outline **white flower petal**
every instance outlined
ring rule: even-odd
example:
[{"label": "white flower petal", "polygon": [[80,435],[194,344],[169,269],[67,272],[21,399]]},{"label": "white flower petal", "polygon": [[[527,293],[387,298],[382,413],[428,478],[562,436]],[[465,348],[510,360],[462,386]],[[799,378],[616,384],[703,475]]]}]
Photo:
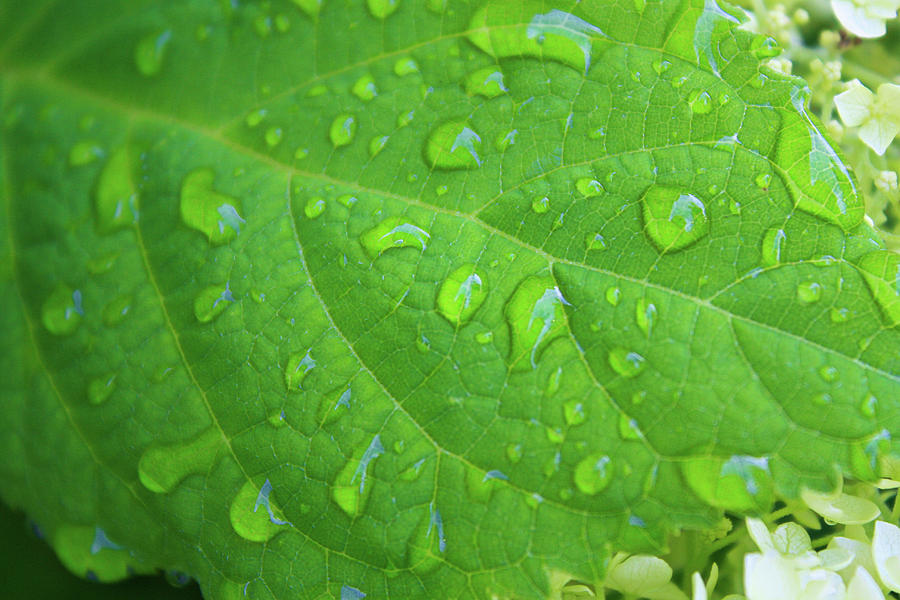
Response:
[{"label": "white flower petal", "polygon": [[839,575],[825,569],[814,569],[816,570],[807,571],[800,574],[801,584],[803,591],[798,600],[844,600],[846,595],[846,589],[843,581]]},{"label": "white flower petal", "polygon": [[865,38],[879,37],[885,34],[886,30],[884,19],[871,14],[867,8],[859,6],[856,2],[849,0],[831,0],[831,7],[842,26],[855,35]]},{"label": "white flower petal", "polygon": [[829,570],[837,572],[850,566],[854,559],[854,555],[845,549],[838,547],[834,547],[819,551],[818,556],[822,567]]},{"label": "white flower petal", "polygon": [[892,524],[882,521],[876,521],[872,545],[872,554],[879,577],[886,586],[893,591],[900,591],[900,528]]},{"label": "white flower petal", "polygon": [[849,82],[847,90],[836,96],[834,101],[840,117],[846,126],[857,127],[870,118],[875,102],[875,95],[856,79]]},{"label": "white flower petal", "polygon": [[700,573],[694,572],[692,576],[692,600],[708,600],[707,591]]},{"label": "white flower petal", "polygon": [[645,595],[664,586],[671,579],[672,569],[666,562],[659,558],[645,555],[634,555],[610,568],[605,584],[608,587],[632,595]]},{"label": "white flower petal", "polygon": [[751,537],[761,551],[765,552],[769,550],[775,550],[774,542],[770,533],[764,522],[758,519],[748,517],[746,520],[746,526]]},{"label": "white flower petal", "polygon": [[900,124],[900,85],[889,83],[885,83],[880,85],[877,91],[877,101],[876,103],[879,115]]},{"label": "white flower petal", "polygon": [[788,522],[778,526],[772,536],[772,540],[777,550],[783,554],[788,555],[801,555],[811,550],[812,548],[810,537],[805,528],[793,522]]},{"label": "white flower petal", "polygon": [[894,123],[883,120],[871,119],[862,126],[859,131],[859,136],[861,140],[875,152],[879,155],[883,155],[888,147],[896,136],[900,131],[900,123]]},{"label": "white flower petal", "polygon": [[[843,493],[837,495],[825,494],[808,489],[804,489],[801,493],[801,497],[808,507],[830,521],[845,524],[861,524],[869,522],[877,518],[881,510],[872,502],[863,498]],[[860,131],[860,136],[866,144],[872,146],[863,135],[867,130],[868,122]]]},{"label": "white flower petal", "polygon": [[776,552],[771,551],[764,554],[752,553],[746,554],[744,558],[744,587],[748,600],[796,600],[801,590],[796,572],[791,564]]},{"label": "white flower petal", "polygon": [[847,590],[848,598],[854,600],[885,600],[882,592],[877,583],[867,570],[858,566],[848,586]]}]

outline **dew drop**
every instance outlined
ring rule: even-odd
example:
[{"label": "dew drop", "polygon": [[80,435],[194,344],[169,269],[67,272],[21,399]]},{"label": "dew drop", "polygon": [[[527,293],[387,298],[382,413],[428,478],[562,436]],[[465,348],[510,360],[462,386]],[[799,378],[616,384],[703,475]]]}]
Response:
[{"label": "dew drop", "polygon": [[254,18],[253,23],[254,30],[260,38],[266,38],[271,33],[272,25],[271,17],[267,15],[259,15]]},{"label": "dew drop", "polygon": [[42,321],[46,329],[52,334],[62,336],[72,334],[77,328],[80,323],[84,313],[81,303],[81,292],[73,289],[63,284],[59,284],[47,298],[42,307]]},{"label": "dew drop", "polygon": [[212,245],[219,245],[230,241],[240,233],[240,226],[246,222],[239,214],[240,204],[237,199],[217,192],[212,188],[215,176],[212,170],[207,168],[201,168],[190,172],[183,181],[180,193],[180,211],[182,219],[187,226],[204,234]]},{"label": "dew drop", "polygon": [[416,348],[419,352],[424,354],[429,352],[431,348],[431,342],[423,333],[419,332],[415,342]]},{"label": "dew drop", "polygon": [[316,367],[316,361],[312,358],[309,349],[303,354],[296,353],[291,355],[285,368],[284,374],[286,387],[290,391],[302,391],[302,383],[311,370]]},{"label": "dew drop", "polygon": [[872,394],[868,394],[863,400],[860,405],[860,410],[864,416],[870,417],[874,417],[876,414],[878,401],[876,397]]},{"label": "dew drop", "polygon": [[671,61],[659,59],[654,62],[652,66],[654,71],[659,75],[667,71],[671,66]]},{"label": "dew drop", "polygon": [[380,153],[385,146],[389,139],[389,136],[376,136],[371,139],[369,143],[368,148],[369,155],[373,158]]},{"label": "dew drop", "polygon": [[406,57],[402,57],[396,60],[393,67],[394,74],[401,77],[419,72],[419,67],[415,60],[408,56]]},{"label": "dew drop", "polygon": [[599,454],[591,454],[580,461],[575,468],[574,475],[574,482],[579,491],[587,495],[596,495],[608,486],[612,478],[613,472],[610,456]]},{"label": "dew drop", "polygon": [[282,128],[275,126],[268,128],[264,136],[265,141],[268,147],[273,148],[277,146],[282,140],[283,136],[283,132]]},{"label": "dew drop", "polygon": [[605,298],[608,304],[614,307],[618,305],[620,301],[621,297],[621,290],[617,287],[608,287],[605,292]]},{"label": "dew drop", "polygon": [[126,148],[114,152],[102,169],[98,178],[94,193],[94,207],[97,220],[97,228],[102,233],[107,233],[131,226],[138,221],[139,207],[138,196],[130,172],[130,157]]},{"label": "dew drop", "polygon": [[107,374],[107,375],[93,379],[88,383],[87,394],[89,402],[94,405],[99,405],[105,402],[111,395],[115,388],[116,374]]},{"label": "dew drop", "polygon": [[483,162],[480,156],[481,148],[481,137],[464,122],[460,121],[452,121],[440,125],[429,134],[425,149],[426,160],[434,167],[446,169],[466,169],[480,166]]},{"label": "dew drop", "polygon": [[173,490],[178,483],[192,473],[201,473],[208,470],[215,460],[217,454],[224,445],[224,439],[216,427],[211,427],[194,438],[184,442],[168,445],[150,447],[142,454],[138,466],[139,479],[146,489],[155,493],[167,493]]},{"label": "dew drop", "polygon": [[509,91],[504,85],[503,74],[496,66],[492,67],[485,67],[477,70],[466,76],[464,86],[468,95],[480,95],[490,99],[501,95]]},{"label": "dew drop", "polygon": [[483,331],[485,332],[480,332],[475,335],[475,340],[478,344],[482,345],[486,345],[492,342],[493,338],[493,331]]},{"label": "dew drop", "polygon": [[599,233],[592,234],[587,234],[585,241],[586,248],[588,251],[595,250],[606,250],[608,246],[604,237]]},{"label": "dew drop", "polygon": [[370,101],[376,97],[378,93],[373,78],[369,73],[360,77],[354,84],[351,91],[356,96],[360,99],[366,102]]},{"label": "dew drop", "polygon": [[825,365],[820,368],[818,372],[820,376],[825,382],[832,383],[839,379],[839,372],[837,368],[829,365]]},{"label": "dew drop", "polygon": [[277,409],[279,410],[272,411],[267,418],[267,422],[273,427],[277,429],[283,427],[286,423],[286,417],[285,413],[283,409]]},{"label": "dew drop", "polygon": [[634,377],[643,371],[646,366],[646,362],[643,356],[635,352],[631,352],[622,348],[615,348],[609,352],[608,361],[613,370],[623,377],[628,378]]},{"label": "dew drop", "polygon": [[325,212],[326,204],[324,199],[320,197],[313,197],[308,199],[304,207],[304,214],[309,219],[315,219]]},{"label": "dew drop", "polygon": [[598,196],[604,193],[604,187],[600,182],[592,178],[585,177],[577,179],[575,185],[578,192],[584,197],[589,198]]},{"label": "dew drop", "polygon": [[358,201],[357,197],[350,194],[343,194],[337,198],[337,202],[342,205],[349,209]]},{"label": "dew drop", "polygon": [[194,303],[194,314],[198,321],[202,323],[207,323],[212,321],[228,308],[235,300],[229,288],[229,284],[227,282],[224,286],[218,285],[209,286],[203,289],[196,297]]},{"label": "dew drop", "polygon": [[641,440],[642,434],[636,420],[635,420],[624,414],[620,414],[618,426],[620,437],[624,440]]},{"label": "dew drop", "polygon": [[397,10],[400,0],[367,0],[367,5],[370,12],[375,18],[383,19],[392,14]]},{"label": "dew drop", "polygon": [[95,141],[85,140],[74,144],[70,150],[68,158],[70,166],[81,166],[89,164],[95,161],[104,155],[103,149]]},{"label": "dew drop", "polygon": [[135,45],[134,58],[137,69],[143,76],[150,77],[158,75],[161,70],[168,45],[171,40],[172,34],[170,30],[164,30],[164,31],[151,34],[144,37]]},{"label": "dew drop", "polygon": [[737,216],[741,214],[741,203],[733,198],[729,200],[728,206],[729,212],[733,215]]},{"label": "dew drop", "polygon": [[495,142],[495,146],[498,151],[504,152],[507,148],[515,143],[515,139],[518,133],[518,130],[514,129],[513,130],[499,134]]},{"label": "dew drop", "polygon": [[396,248],[412,247],[424,251],[431,237],[428,232],[400,217],[389,217],[361,235],[360,240],[362,246],[373,260],[385,251]]},{"label": "dew drop", "polygon": [[102,319],[105,325],[109,327],[114,327],[121,323],[130,311],[132,302],[132,297],[127,295],[123,295],[115,298],[108,303],[102,310]]},{"label": "dew drop", "polygon": [[561,384],[563,371],[562,367],[559,367],[548,376],[544,391],[544,397],[551,398],[559,391]]},{"label": "dew drop", "polygon": [[687,247],[707,234],[709,226],[705,206],[701,200],[693,195],[671,187],[652,185],[644,195],[642,199],[645,230],[650,238],[662,252],[677,250]]},{"label": "dew drop", "polygon": [[329,130],[329,136],[332,144],[336,149],[350,144],[353,140],[355,136],[357,128],[357,122],[355,116],[347,113],[342,113],[333,120]]},{"label": "dew drop", "polygon": [[246,481],[232,501],[229,512],[231,524],[236,533],[245,539],[255,542],[266,542],[279,532],[280,527],[290,524],[284,517],[281,511],[271,497],[273,489],[268,478],[261,488],[257,488],[250,480]]},{"label": "dew drop", "polygon": [[509,461],[514,464],[519,462],[523,455],[523,449],[521,444],[511,443],[506,446],[506,454]]},{"label": "dew drop", "polygon": [[864,255],[859,262],[858,266],[865,280],[874,299],[881,309],[886,320],[893,326],[900,323],[900,254],[889,250],[877,250]]},{"label": "dew drop", "polygon": [[755,184],[761,189],[768,190],[772,180],[772,175],[768,173],[764,173],[756,176],[754,179]]},{"label": "dew drop", "polygon": [[849,309],[845,307],[832,307],[830,311],[830,318],[833,323],[841,323],[847,321],[849,317]]},{"label": "dew drop", "polygon": [[370,443],[361,454],[356,454],[353,458],[349,459],[338,475],[332,487],[332,497],[341,509],[349,516],[354,517],[360,514],[364,507],[372,486],[365,485],[370,464],[385,452],[379,435],[375,435]]},{"label": "dew drop", "polygon": [[538,214],[542,214],[548,212],[550,205],[550,199],[546,196],[541,197],[536,197],[532,202],[531,208],[534,213]]},{"label": "dew drop", "polygon": [[436,300],[437,311],[453,325],[466,323],[483,303],[488,294],[484,276],[477,271],[475,264],[466,264],[452,271],[440,286]]},{"label": "dew drop", "polygon": [[771,228],[764,234],[761,252],[763,265],[768,266],[772,266],[780,263],[783,245],[786,238],[784,230],[775,228]]},{"label": "dew drop", "polygon": [[708,92],[704,91],[702,92],[695,90],[689,96],[689,103],[694,114],[707,114],[711,112],[713,102]]},{"label": "dew drop", "polygon": [[648,338],[650,337],[657,314],[656,306],[645,299],[641,298],[636,302],[635,319],[637,325]]},{"label": "dew drop", "polygon": [[415,110],[411,110],[399,114],[396,120],[396,124],[397,128],[402,128],[407,126],[413,121],[415,114]]},{"label": "dew drop", "polygon": [[805,282],[798,285],[796,293],[797,299],[803,304],[811,304],[820,300],[822,293],[822,285],[816,282]]},{"label": "dew drop", "polygon": [[446,194],[449,190],[449,187],[446,185],[441,185],[436,188],[435,192],[437,196],[442,196]]},{"label": "dew drop", "polygon": [[565,311],[564,306],[569,305],[552,278],[545,276],[531,276],[522,281],[511,296],[505,307],[505,315],[511,332],[510,361],[514,368],[522,369],[535,368],[540,355],[550,342],[565,332]]},{"label": "dew drop", "polygon": [[398,474],[399,480],[410,482],[418,479],[422,472],[422,467],[427,459],[423,458]]},{"label": "dew drop", "polygon": [[302,160],[306,158],[309,154],[309,149],[304,147],[298,147],[294,153],[294,158],[297,160]]},{"label": "dew drop", "polygon": [[583,404],[581,400],[574,399],[570,399],[563,404],[563,411],[566,424],[570,426],[576,426],[583,423],[586,419],[586,416]]}]

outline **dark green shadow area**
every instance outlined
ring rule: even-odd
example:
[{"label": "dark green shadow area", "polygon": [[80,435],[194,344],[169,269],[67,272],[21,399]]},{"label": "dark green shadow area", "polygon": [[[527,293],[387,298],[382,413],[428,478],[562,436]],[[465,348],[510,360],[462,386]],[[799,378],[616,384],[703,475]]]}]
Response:
[{"label": "dark green shadow area", "polygon": [[181,588],[175,588],[162,577],[140,577],[117,584],[102,584],[86,581],[74,576],[62,566],[49,546],[35,535],[24,514],[11,510],[0,502],[0,581],[4,582],[3,598],[27,598],[34,600],[117,600],[125,598],[132,600],[201,600],[202,596],[196,584]]}]

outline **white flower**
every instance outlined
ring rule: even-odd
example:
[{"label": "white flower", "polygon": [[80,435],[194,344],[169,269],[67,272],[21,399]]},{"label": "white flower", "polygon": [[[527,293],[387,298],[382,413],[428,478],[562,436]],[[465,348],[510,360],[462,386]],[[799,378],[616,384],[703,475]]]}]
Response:
[{"label": "white flower", "polygon": [[900,85],[885,83],[880,85],[875,95],[855,78],[848,85],[848,89],[835,97],[835,104],[842,121],[846,126],[859,127],[859,138],[877,153],[883,155],[888,146],[900,131]]},{"label": "white flower", "polygon": [[893,591],[900,591],[900,528],[892,524],[882,521],[876,521],[872,544],[872,553],[877,572],[882,582]]},{"label": "white flower", "polygon": [[[874,182],[875,187],[881,191],[886,192],[894,191],[898,190],[898,175],[896,171],[880,171]],[[892,480],[882,480],[876,484],[882,489],[892,489],[900,486],[900,483]]]},{"label": "white flower", "polygon": [[876,581],[872,577],[867,570],[858,566],[847,588],[847,595],[849,599],[856,600],[884,600],[884,596]]},{"label": "white flower", "polygon": [[897,18],[897,11],[900,6],[900,0],[831,0],[832,9],[843,27],[855,35],[865,38],[880,37],[886,33],[885,20]]},{"label": "white flower", "polygon": [[610,560],[605,586],[628,595],[655,600],[687,600],[686,596],[670,581],[672,574],[672,569],[666,562],[659,558],[646,555],[628,555],[624,553],[618,553]]}]

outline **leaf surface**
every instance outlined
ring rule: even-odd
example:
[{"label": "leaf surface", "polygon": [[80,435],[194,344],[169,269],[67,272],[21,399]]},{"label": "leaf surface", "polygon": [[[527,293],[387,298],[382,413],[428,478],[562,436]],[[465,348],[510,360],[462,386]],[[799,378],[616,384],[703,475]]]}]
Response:
[{"label": "leaf surface", "polygon": [[[895,266],[864,217],[854,178],[805,106],[803,83],[760,67],[772,48],[737,27],[739,19],[713,2],[453,2],[410,0],[162,3],[163,2],[0,2],[2,119],[2,293],[4,411],[0,412],[1,490],[8,504],[25,507],[74,566],[114,580],[131,570],[174,569],[196,576],[208,598],[550,597],[570,580],[599,583],[611,551],[661,552],[670,531],[714,525],[723,509],[756,514],[805,487],[832,488],[842,476],[876,478],[899,430],[900,364]],[[98,530],[112,543],[93,553],[80,539]]]}]

